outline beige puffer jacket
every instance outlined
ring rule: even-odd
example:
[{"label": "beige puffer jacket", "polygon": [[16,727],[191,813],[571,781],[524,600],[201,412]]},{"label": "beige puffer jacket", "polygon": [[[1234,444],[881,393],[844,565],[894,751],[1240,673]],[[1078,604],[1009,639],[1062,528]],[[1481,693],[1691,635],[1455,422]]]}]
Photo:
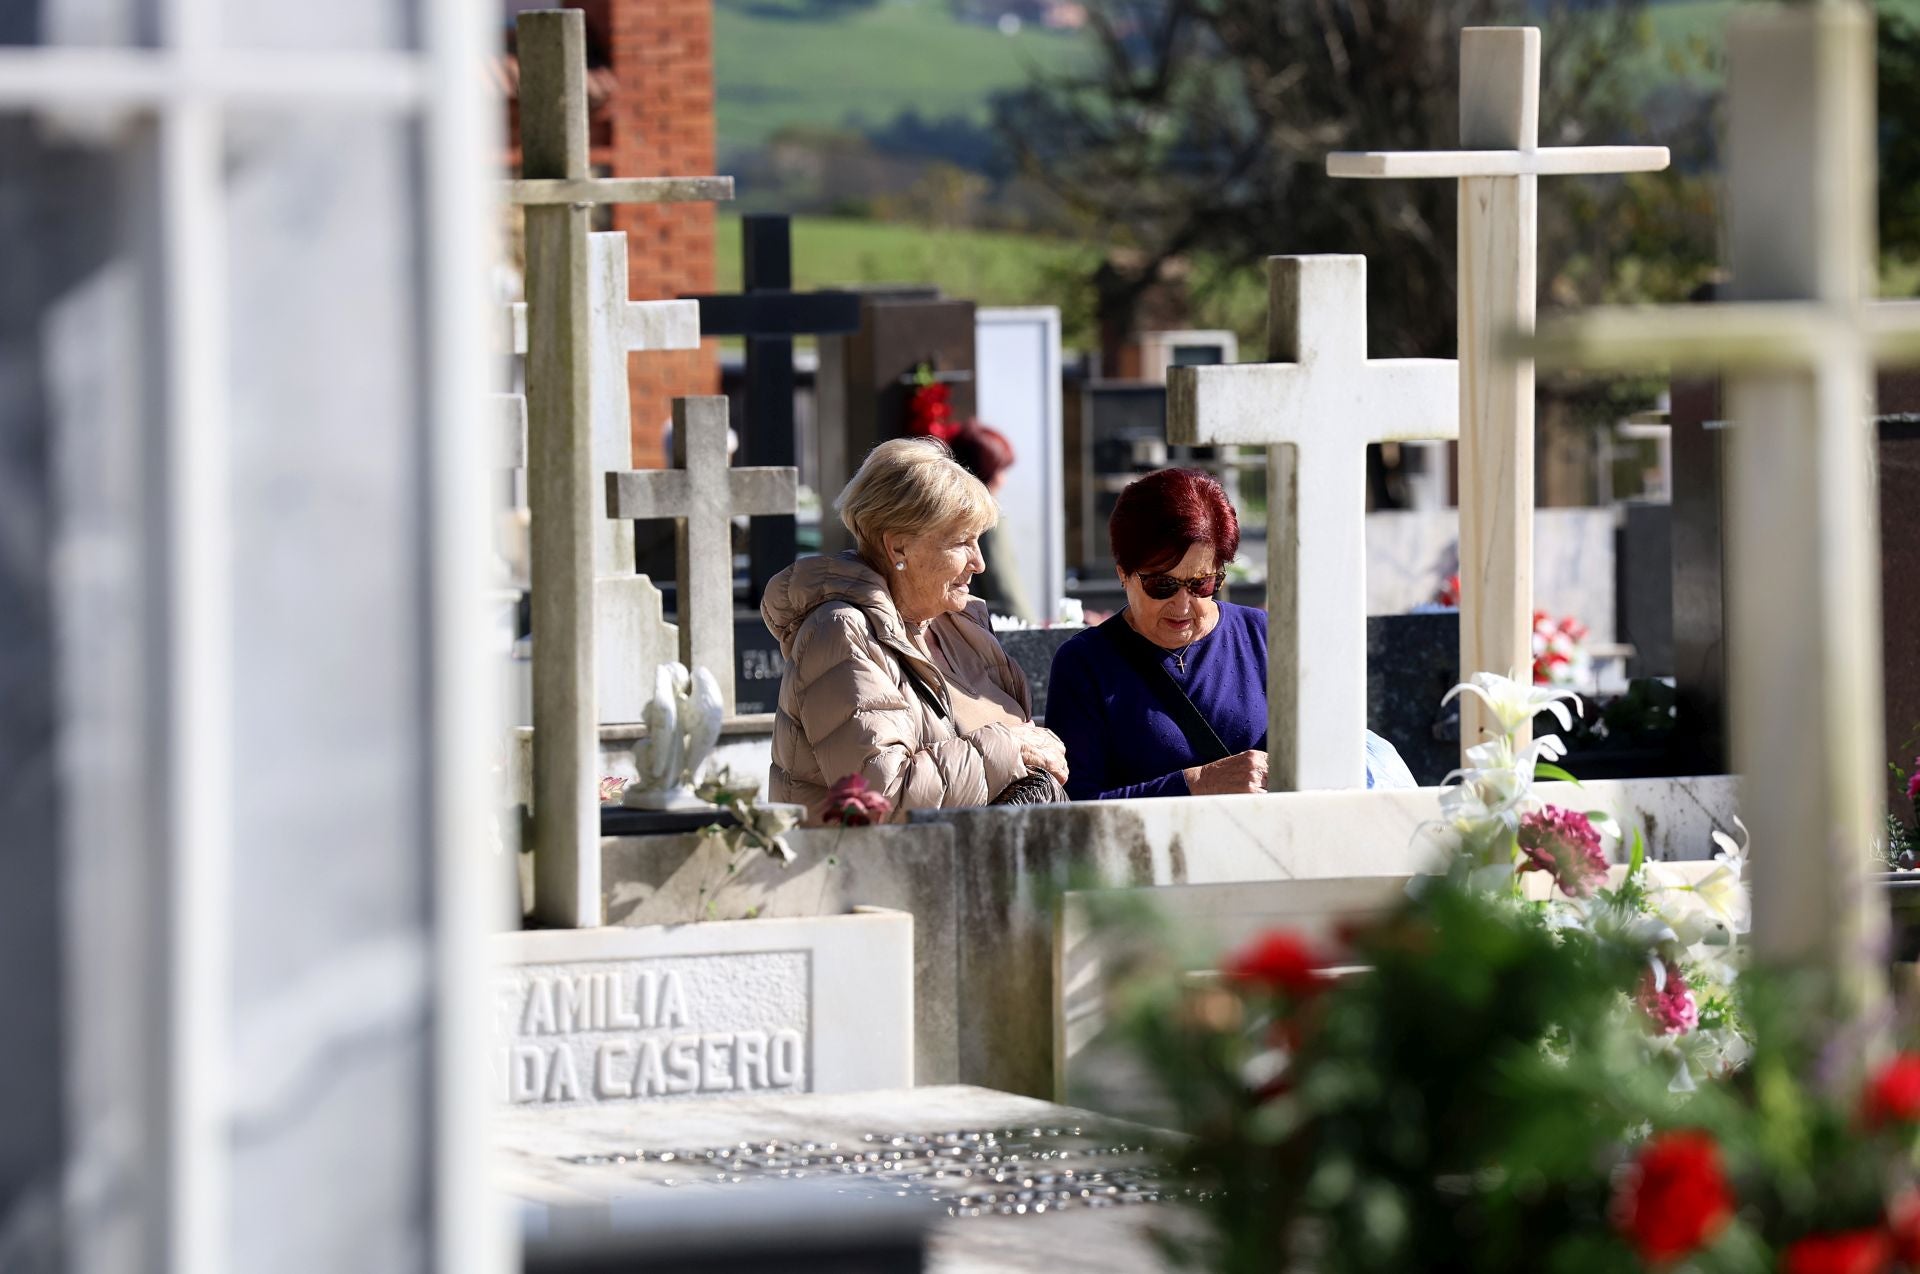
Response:
[{"label": "beige puffer jacket", "polygon": [[[802,559],[770,580],[761,604],[763,617],[787,661],[778,696],[769,799],[807,806],[810,820],[833,783],[857,772],[893,802],[893,822],[915,809],[985,805],[1028,771],[1012,729],[993,723],[961,737],[954,726],[944,675],[913,645],[882,577],[854,553]],[[984,602],[974,601],[962,614],[945,614],[932,622],[943,651],[966,657],[1031,713],[1030,693],[1024,677],[991,634]]]}]

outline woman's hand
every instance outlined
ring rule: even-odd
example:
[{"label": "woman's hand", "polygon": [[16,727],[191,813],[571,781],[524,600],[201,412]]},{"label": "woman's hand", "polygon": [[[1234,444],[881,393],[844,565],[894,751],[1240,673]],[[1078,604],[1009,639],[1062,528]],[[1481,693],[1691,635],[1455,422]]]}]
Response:
[{"label": "woman's hand", "polygon": [[1064,786],[1068,779],[1068,767],[1064,745],[1056,735],[1042,727],[1028,723],[1012,728],[1020,748],[1021,759],[1031,771],[1043,771],[1051,775]]},{"label": "woman's hand", "polygon": [[1188,768],[1183,772],[1191,795],[1241,794],[1260,793],[1267,791],[1268,753],[1258,750],[1249,750],[1203,766]]}]

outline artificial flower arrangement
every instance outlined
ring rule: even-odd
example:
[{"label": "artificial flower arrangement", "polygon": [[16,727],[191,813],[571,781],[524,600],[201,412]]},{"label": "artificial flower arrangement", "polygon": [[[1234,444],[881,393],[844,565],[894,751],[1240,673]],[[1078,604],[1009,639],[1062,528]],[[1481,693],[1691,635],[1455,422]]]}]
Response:
[{"label": "artificial flower arrangement", "polygon": [[1169,1165],[1197,1224],[1165,1226],[1156,1238],[1176,1264],[1220,1271],[1782,1271],[1786,1274],[1863,1274],[1920,1267],[1920,1055],[1898,1055],[1874,1070],[1849,1069],[1790,979],[1741,971],[1735,939],[1749,926],[1743,845],[1720,835],[1717,860],[1691,876],[1645,858],[1640,836],[1623,837],[1609,814],[1544,801],[1537,780],[1566,779],[1557,738],[1516,741],[1540,711],[1567,723],[1568,692],[1482,674],[1453,692],[1483,699],[1501,734],[1474,749],[1443,800],[1444,871],[1421,879],[1391,916],[1346,926],[1330,948],[1274,931],[1229,956],[1206,984],[1138,963],[1112,987],[1112,1006],[1155,1083],[1150,1117],[1184,1132]]},{"label": "artificial flower arrangement", "polygon": [[955,417],[951,402],[951,386],[937,378],[931,365],[923,362],[917,367],[906,405],[906,431],[909,436],[929,436],[949,443],[959,434],[962,422]]},{"label": "artificial flower arrangement", "polygon": [[1572,615],[1555,619],[1546,612],[1535,610],[1532,637],[1533,679],[1536,684],[1558,686],[1586,685],[1591,682],[1593,665],[1587,642],[1589,629]]}]

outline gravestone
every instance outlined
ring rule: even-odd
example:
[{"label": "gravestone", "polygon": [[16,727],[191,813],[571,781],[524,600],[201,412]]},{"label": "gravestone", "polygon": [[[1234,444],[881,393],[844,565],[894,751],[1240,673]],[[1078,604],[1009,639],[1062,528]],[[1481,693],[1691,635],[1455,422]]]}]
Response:
[{"label": "gravestone", "polygon": [[739,613],[735,618],[735,641],[736,715],[743,716],[777,712],[779,684],[787,666],[779,642],[768,629],[760,615]]},{"label": "gravestone", "polygon": [[1022,617],[1033,623],[1052,619],[1065,592],[1065,520],[1062,375],[1059,310],[1050,307],[981,310],[976,312],[976,407],[982,421],[1007,436],[1016,459],[1005,473],[998,497],[1001,515],[994,539],[1002,552],[1011,551],[1022,590],[1038,613]]},{"label": "gravestone", "polygon": [[1618,640],[1634,647],[1625,669],[1628,679],[1674,675],[1672,511],[1671,504],[1634,500],[1621,505],[1621,519],[1616,536],[1615,589]]},{"label": "gravestone", "polygon": [[514,1105],[604,1104],[701,1096],[858,1091],[913,1082],[913,919],[905,912],[860,908],[852,915],[574,931],[530,931],[496,936],[493,1081],[498,1100]]},{"label": "gravestone", "polygon": [[[1462,615],[1461,677],[1480,671],[1508,673],[1531,665],[1533,571],[1530,514],[1533,508],[1535,408],[1533,365],[1499,348],[1514,332],[1531,332],[1536,307],[1537,185],[1539,176],[1659,171],[1670,161],[1665,147],[1539,147],[1540,31],[1532,27],[1479,27],[1461,31],[1459,151],[1332,154],[1326,168],[1333,178],[1441,178],[1458,180],[1459,487]],[[1491,733],[1483,705],[1469,700],[1463,720],[1462,750]]]},{"label": "gravestone", "polygon": [[[861,321],[859,296],[846,292],[793,293],[790,219],[781,215],[750,214],[742,217],[743,273],[741,294],[698,296],[700,331],[707,336],[742,336],[745,340],[745,416],[741,439],[741,461],[746,465],[788,467],[797,466],[796,422],[794,416],[794,336],[854,333]],[[795,520],[787,513],[758,518],[749,529],[749,599],[759,599],[772,576],[795,560],[797,553]]]},{"label": "gravestone", "polygon": [[[1674,490],[1671,594],[1674,672],[1677,692],[1676,732],[1680,747],[1700,759],[1701,773],[1728,769],[1728,684],[1724,547],[1726,507],[1723,451],[1728,427],[1721,414],[1722,382],[1717,378],[1675,377],[1672,394]],[[1885,666],[1885,761],[1907,767],[1912,762],[1920,716],[1920,671],[1912,652],[1920,648],[1920,617],[1908,606],[1915,564],[1906,550],[1915,540],[1914,502],[1901,497],[1920,483],[1914,452],[1920,445],[1912,421],[1920,412],[1920,373],[1888,369],[1876,374],[1877,466],[1880,488],[1894,497],[1880,502],[1882,649]],[[1887,770],[1887,797],[1895,809],[1908,809],[1904,779]]]},{"label": "gravestone", "polygon": [[729,466],[727,448],[727,400],[722,396],[675,398],[673,405],[673,468],[659,470],[612,472],[606,475],[606,499],[610,517],[625,519],[673,519],[676,524],[677,567],[676,576],[681,662],[689,668],[705,668],[716,675],[728,716],[735,714],[734,637],[732,518],[791,513],[797,500],[797,476],[794,468]]},{"label": "gravestone", "polygon": [[1447,439],[1458,433],[1458,367],[1448,359],[1377,360],[1367,357],[1366,261],[1358,255],[1269,258],[1269,362],[1206,368],[1176,368],[1169,372],[1168,438],[1174,443],[1265,446],[1268,458],[1267,542],[1269,791],[1365,787],[1364,736],[1367,704],[1364,662],[1367,445],[1404,438]]},{"label": "gravestone", "polygon": [[851,334],[822,336],[818,342],[820,362],[816,380],[821,452],[822,552],[836,552],[853,547],[851,537],[832,511],[833,503],[874,445],[907,433],[907,406],[922,365],[951,387],[951,407],[956,420],[975,415],[975,305],[970,301],[943,299],[935,289],[862,290],[860,328]]},{"label": "gravestone", "polygon": [[1163,384],[1093,379],[1082,386],[1078,416],[1078,446],[1067,453],[1066,467],[1078,476],[1066,489],[1078,488],[1078,558],[1081,584],[1104,587],[1112,581],[1115,569],[1108,536],[1108,522],[1120,491],[1134,478],[1173,462],[1176,454],[1166,444],[1167,392]]},{"label": "gravestone", "polygon": [[1420,787],[1438,786],[1459,763],[1457,711],[1439,706],[1457,678],[1459,619],[1458,611],[1440,611],[1366,618],[1366,728],[1393,744]]}]

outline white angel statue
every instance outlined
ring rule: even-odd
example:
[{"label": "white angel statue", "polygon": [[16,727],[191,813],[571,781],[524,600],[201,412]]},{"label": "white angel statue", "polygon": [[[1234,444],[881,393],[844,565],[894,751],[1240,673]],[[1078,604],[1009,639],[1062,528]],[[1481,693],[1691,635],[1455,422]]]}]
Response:
[{"label": "white angel statue", "polygon": [[657,810],[699,809],[709,805],[694,795],[693,786],[718,740],[723,714],[722,693],[712,673],[703,667],[690,670],[676,662],[658,666],[655,694],[641,714],[646,733],[635,742],[632,751],[638,778],[626,788],[622,800],[627,807]]}]

